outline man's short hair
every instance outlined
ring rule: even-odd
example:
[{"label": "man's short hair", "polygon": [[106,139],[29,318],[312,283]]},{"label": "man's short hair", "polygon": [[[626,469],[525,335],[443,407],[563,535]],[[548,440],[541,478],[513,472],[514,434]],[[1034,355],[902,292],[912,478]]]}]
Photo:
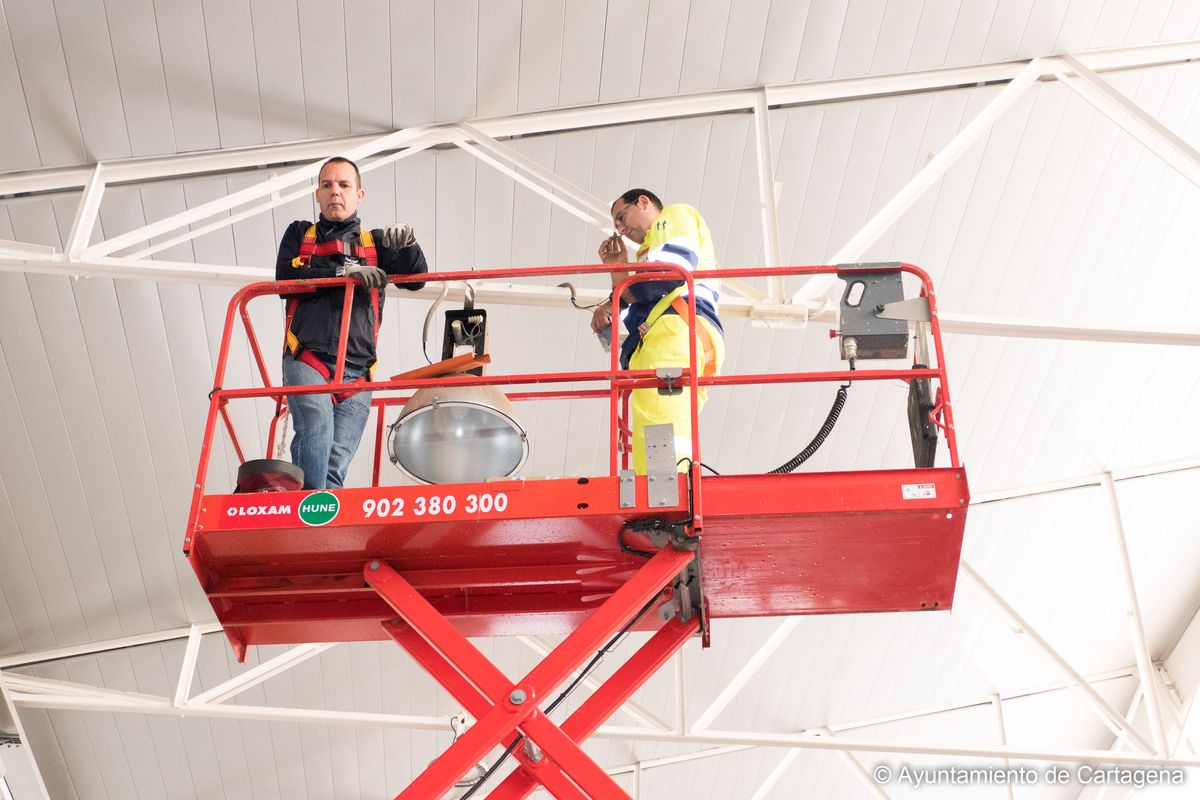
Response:
[{"label": "man's short hair", "polygon": [[322,164],[319,173],[323,171],[326,166],[336,163],[344,163],[351,166],[356,177],[356,187],[361,189],[361,177],[359,169],[355,162],[347,158],[340,156],[335,156],[330,158]]},{"label": "man's short hair", "polygon": [[[640,196],[646,196],[657,209],[661,211],[663,207],[662,201],[652,192],[643,188],[635,188],[627,191],[618,198],[627,205],[631,205],[635,204]],[[616,201],[613,202],[614,207]]]}]

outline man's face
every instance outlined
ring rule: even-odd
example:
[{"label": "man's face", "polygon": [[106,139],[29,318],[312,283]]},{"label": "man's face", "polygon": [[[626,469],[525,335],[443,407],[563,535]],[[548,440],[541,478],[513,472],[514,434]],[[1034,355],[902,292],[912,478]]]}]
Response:
[{"label": "man's face", "polygon": [[342,162],[334,162],[324,166],[319,175],[319,180],[315,195],[322,216],[329,221],[342,221],[354,215],[366,192],[359,186],[354,169],[350,164]]},{"label": "man's face", "polygon": [[635,203],[627,204],[619,197],[611,208],[613,225],[618,233],[639,244],[643,243],[648,229],[661,213],[645,195],[640,195]]}]

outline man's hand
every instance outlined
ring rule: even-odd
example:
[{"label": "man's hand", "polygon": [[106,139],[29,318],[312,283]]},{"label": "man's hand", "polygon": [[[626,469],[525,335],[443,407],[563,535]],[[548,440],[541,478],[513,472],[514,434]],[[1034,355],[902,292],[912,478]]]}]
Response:
[{"label": "man's hand", "polygon": [[607,335],[612,322],[612,308],[611,299],[595,308],[591,322],[592,330],[597,333]]},{"label": "man's hand", "polygon": [[382,288],[386,285],[388,274],[381,268],[364,264],[358,264],[345,269],[344,276],[354,278],[359,281],[366,287],[372,289],[377,289]]},{"label": "man's hand", "polygon": [[397,222],[383,229],[382,245],[387,248],[402,248],[410,246],[416,242],[415,233],[411,225],[407,223]]},{"label": "man's hand", "polygon": [[598,254],[602,262],[606,264],[621,263],[628,263],[628,252],[623,240],[619,234],[615,233],[601,242],[598,250]]}]

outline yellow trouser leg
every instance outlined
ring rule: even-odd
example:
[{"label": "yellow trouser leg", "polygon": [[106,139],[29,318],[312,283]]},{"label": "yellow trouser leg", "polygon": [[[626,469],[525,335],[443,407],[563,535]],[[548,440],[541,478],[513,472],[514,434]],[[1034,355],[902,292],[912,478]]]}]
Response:
[{"label": "yellow trouser leg", "polygon": [[[632,436],[633,465],[637,474],[646,474],[646,460],[644,442],[644,426],[667,423],[673,424],[677,459],[691,457],[691,429],[690,392],[686,389],[680,395],[666,396],[658,394],[657,389],[639,389],[632,392],[630,404]],[[664,314],[650,328],[639,347],[630,358],[629,368],[633,370],[653,370],[662,367],[678,366],[686,368],[689,364],[688,330],[686,320],[675,314]],[[706,320],[698,317],[697,324],[706,327],[712,339],[716,360],[716,373],[719,374],[724,355],[724,345],[719,331]],[[701,337],[697,335],[697,351],[702,373],[704,351]],[[698,394],[699,409],[703,409],[707,393],[705,387],[700,387]],[[679,469],[683,472],[687,465],[680,465]]]}]

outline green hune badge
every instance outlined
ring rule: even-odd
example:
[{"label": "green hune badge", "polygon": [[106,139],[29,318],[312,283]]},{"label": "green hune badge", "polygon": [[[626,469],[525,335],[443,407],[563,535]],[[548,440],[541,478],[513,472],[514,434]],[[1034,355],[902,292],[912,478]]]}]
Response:
[{"label": "green hune badge", "polygon": [[335,518],[339,510],[339,502],[337,497],[329,492],[318,492],[309,495],[303,499],[299,506],[298,512],[300,520],[309,526],[321,526],[327,524]]}]

